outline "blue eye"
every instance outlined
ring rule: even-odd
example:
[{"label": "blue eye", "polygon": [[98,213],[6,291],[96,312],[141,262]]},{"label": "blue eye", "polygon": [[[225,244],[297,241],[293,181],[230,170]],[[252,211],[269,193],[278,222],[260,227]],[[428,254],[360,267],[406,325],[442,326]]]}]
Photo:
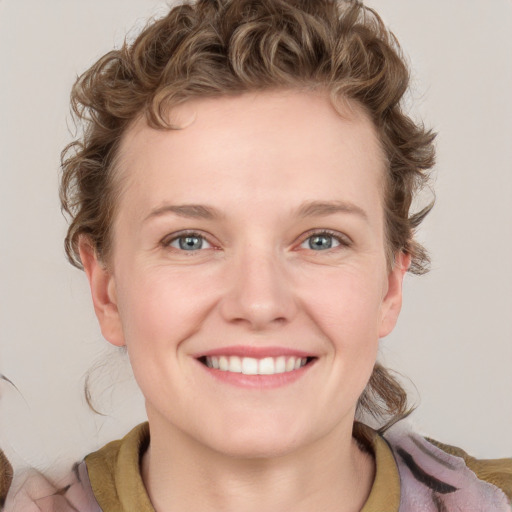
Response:
[{"label": "blue eye", "polygon": [[[349,246],[351,242],[338,233],[332,233],[325,231],[314,233],[304,240],[299,247],[319,252],[337,248],[341,246]],[[171,247],[179,251],[188,252],[195,252],[212,248],[212,245],[207,241],[205,237],[198,233],[191,232],[189,233],[184,233],[162,242],[165,247]]]},{"label": "blue eye", "polygon": [[211,248],[211,246],[204,237],[196,233],[189,233],[176,237],[169,241],[166,245],[184,251],[197,251],[203,249]]},{"label": "blue eye", "polygon": [[304,248],[316,251],[323,251],[331,249],[336,248],[342,245],[349,245],[348,242],[344,241],[339,235],[335,235],[328,232],[321,232],[319,233],[315,233],[307,238],[302,242],[301,247]]}]

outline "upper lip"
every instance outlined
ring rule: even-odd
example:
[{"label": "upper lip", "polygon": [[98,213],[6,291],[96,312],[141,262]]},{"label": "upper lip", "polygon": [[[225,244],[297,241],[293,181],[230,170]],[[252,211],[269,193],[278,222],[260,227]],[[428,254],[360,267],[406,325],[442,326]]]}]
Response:
[{"label": "upper lip", "polygon": [[239,346],[230,346],[217,348],[195,354],[194,357],[198,358],[216,356],[228,356],[249,357],[257,359],[261,359],[267,357],[291,356],[306,358],[317,357],[314,353],[287,347],[271,346]]}]

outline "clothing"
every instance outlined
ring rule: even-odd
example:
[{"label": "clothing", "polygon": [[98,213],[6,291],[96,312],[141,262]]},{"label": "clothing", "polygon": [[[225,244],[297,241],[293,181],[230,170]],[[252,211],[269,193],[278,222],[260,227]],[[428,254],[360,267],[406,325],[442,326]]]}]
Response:
[{"label": "clothing", "polygon": [[399,512],[471,511],[476,512],[512,511],[512,459],[486,460],[488,461],[474,459],[458,448],[442,444],[414,433],[407,422],[400,422],[384,434],[385,438],[393,453],[400,476],[400,503]]},{"label": "clothing", "polygon": [[[374,455],[376,466],[375,479],[369,496],[361,512],[437,512],[441,511],[502,512],[512,512],[512,459],[482,460],[474,459],[458,448],[445,445],[423,437],[414,432],[406,421],[400,421],[382,435],[362,424],[355,424],[354,436],[363,448]],[[65,493],[60,493],[59,498],[70,495],[70,503],[81,512],[154,512],[140,475],[140,459],[149,444],[149,426],[145,423],[138,426],[120,440],[111,442],[98,451],[88,455],[75,471],[76,479]],[[6,512],[15,512],[26,509],[9,508],[7,503]]]}]

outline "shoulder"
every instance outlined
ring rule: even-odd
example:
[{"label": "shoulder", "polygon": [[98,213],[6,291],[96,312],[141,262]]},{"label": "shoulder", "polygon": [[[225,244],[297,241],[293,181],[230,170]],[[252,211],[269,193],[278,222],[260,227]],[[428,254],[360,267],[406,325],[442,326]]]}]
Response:
[{"label": "shoulder", "polygon": [[490,483],[502,489],[502,490],[512,502],[512,458],[488,459],[478,459],[470,455],[460,448],[442,443],[427,437],[426,441],[442,450],[446,453],[463,459],[467,467],[480,479]]},{"label": "shoulder", "polygon": [[141,454],[146,450],[149,443],[149,427],[147,422],[139,425],[134,428],[121,439],[110,442],[99,450],[89,454],[85,458],[86,463],[93,487],[97,485],[103,487],[111,485],[115,487],[115,480],[119,473],[124,468],[131,473],[133,470],[138,472]]},{"label": "shoulder", "polygon": [[147,448],[149,443],[149,427],[147,422],[134,428],[122,439],[109,443],[99,450],[86,456],[85,461],[91,486],[95,497],[102,510],[136,510],[140,512],[154,512],[147,494],[140,472],[140,458]]},{"label": "shoulder", "polygon": [[10,485],[3,504],[0,508],[6,512],[39,512],[43,510],[69,512],[77,511],[86,512],[101,512],[90,486],[85,463],[75,464],[72,471],[61,480],[58,485],[53,482],[45,475],[33,469],[17,470],[11,480]]},{"label": "shoulder", "polygon": [[121,510],[136,510],[140,512],[154,512],[146,493],[139,470],[140,455],[146,448],[149,441],[149,429],[147,423],[135,428],[122,439],[109,443],[99,450],[88,455],[83,462],[74,465],[71,471],[56,483],[46,475],[33,469],[16,470],[13,475],[12,467],[0,450],[0,510],[7,512],[35,512],[43,510],[94,512]]},{"label": "shoulder", "polygon": [[491,512],[511,512],[512,494],[512,458],[489,460],[482,460],[472,457],[459,448],[441,443],[416,433],[407,421],[400,421],[385,432],[384,437],[393,451],[400,475],[401,485],[401,502],[409,506],[404,510],[424,510],[416,508],[420,502],[432,502],[437,508],[432,510],[469,510]]}]

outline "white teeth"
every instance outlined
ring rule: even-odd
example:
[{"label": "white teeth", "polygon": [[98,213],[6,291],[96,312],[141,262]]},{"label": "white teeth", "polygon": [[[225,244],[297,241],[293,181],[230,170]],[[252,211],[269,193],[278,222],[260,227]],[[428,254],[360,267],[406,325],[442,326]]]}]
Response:
[{"label": "white teeth", "polygon": [[233,356],[229,358],[229,366],[228,371],[239,373],[246,373],[244,372],[243,371],[243,365],[242,361],[239,357],[235,356]]},{"label": "white teeth", "polygon": [[294,371],[306,365],[308,359],[291,356],[268,357],[261,359],[247,357],[241,358],[237,356],[206,356],[205,361],[207,366],[222,371],[227,371],[235,373],[242,373],[246,375],[270,375]]},{"label": "white teeth", "polygon": [[271,356],[267,358],[261,359],[259,362],[259,373],[262,374],[267,375],[271,375],[275,373],[275,367],[274,360]]},{"label": "white teeth", "polygon": [[258,373],[258,360],[251,358],[246,357],[242,359],[242,373],[246,375],[257,375]]},{"label": "white teeth", "polygon": [[[275,363],[275,373],[284,373],[284,372],[293,370],[293,365],[289,370],[287,367],[286,358],[283,356],[281,356],[276,358]],[[291,357],[290,356],[289,361],[294,361],[295,358]]]}]

